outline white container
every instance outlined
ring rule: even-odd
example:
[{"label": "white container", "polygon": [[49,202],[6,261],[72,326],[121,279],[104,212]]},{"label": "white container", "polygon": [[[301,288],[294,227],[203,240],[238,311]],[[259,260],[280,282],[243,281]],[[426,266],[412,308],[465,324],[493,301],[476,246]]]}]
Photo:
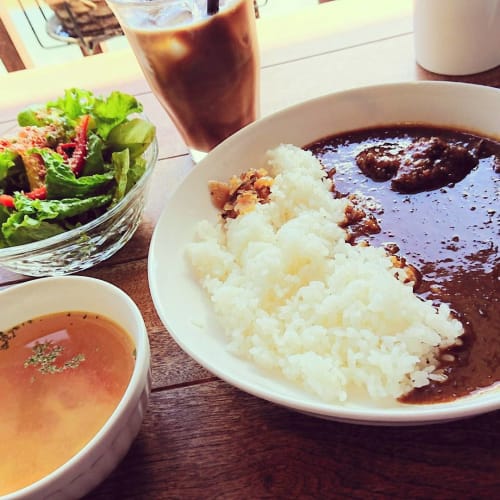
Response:
[{"label": "white container", "polygon": [[500,64],[500,0],[414,0],[414,24],[415,54],[417,63],[425,69],[435,73],[447,75],[468,75],[492,69]]},{"label": "white container", "polygon": [[130,382],[121,400],[115,410],[99,431],[79,452],[53,472],[36,482],[5,497],[11,500],[69,500],[83,497],[105,479],[124,457],[140,429],[149,400],[151,387],[150,349],[147,331],[142,315],[137,306],[127,294],[116,286],[101,280],[82,276],[61,276],[34,280],[10,287],[0,291],[0,330],[9,328],[31,318],[64,311],[84,311],[102,315],[116,322],[130,334],[134,341],[136,349],[136,361]]}]

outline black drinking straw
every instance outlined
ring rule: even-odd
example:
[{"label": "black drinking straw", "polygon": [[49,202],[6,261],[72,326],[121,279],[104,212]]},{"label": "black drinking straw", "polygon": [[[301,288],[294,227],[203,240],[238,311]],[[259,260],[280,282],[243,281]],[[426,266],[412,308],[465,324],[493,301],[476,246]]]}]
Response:
[{"label": "black drinking straw", "polygon": [[219,0],[207,0],[207,13],[208,15],[212,15],[216,14],[219,10]]}]

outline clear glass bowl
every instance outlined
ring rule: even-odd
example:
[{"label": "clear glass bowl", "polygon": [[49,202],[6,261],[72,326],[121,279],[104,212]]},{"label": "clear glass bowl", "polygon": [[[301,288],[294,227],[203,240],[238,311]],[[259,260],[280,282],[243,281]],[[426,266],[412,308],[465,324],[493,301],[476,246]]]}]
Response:
[{"label": "clear glass bowl", "polygon": [[15,272],[34,277],[66,275],[78,272],[89,268],[109,258],[126,244],[134,234],[141,221],[149,185],[150,178],[158,157],[158,144],[156,138],[144,154],[147,164],[145,172],[136,184],[118,204],[93,221],[74,229],[40,241],[17,246],[0,249],[0,266]]}]

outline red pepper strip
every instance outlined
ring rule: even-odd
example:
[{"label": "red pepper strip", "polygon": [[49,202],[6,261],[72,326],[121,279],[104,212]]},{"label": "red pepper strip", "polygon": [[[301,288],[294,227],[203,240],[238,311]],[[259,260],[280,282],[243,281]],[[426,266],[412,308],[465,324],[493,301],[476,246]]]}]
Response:
[{"label": "red pepper strip", "polygon": [[31,199],[38,199],[42,200],[46,199],[47,195],[47,189],[45,185],[44,186],[38,187],[27,193],[25,193],[25,196]]},{"label": "red pepper strip", "polygon": [[55,152],[59,153],[67,162],[68,158],[67,150],[74,150],[76,146],[76,142],[72,142],[70,143],[58,144],[58,145]]},{"label": "red pepper strip", "polygon": [[[47,193],[46,186],[42,186],[24,194],[25,196],[33,200],[35,199],[39,199],[43,200],[46,199]],[[10,195],[4,194],[0,194],[0,204],[8,208],[15,208],[14,201],[14,197]]]},{"label": "red pepper strip", "polygon": [[90,116],[91,115],[83,115],[81,119],[80,124],[76,138],[76,144],[74,149],[73,154],[70,160],[70,166],[72,170],[75,175],[79,175],[84,165],[87,152],[87,134]]},{"label": "red pepper strip", "polygon": [[0,196],[0,205],[2,205],[8,208],[14,208],[14,197],[10,195],[2,194]]}]

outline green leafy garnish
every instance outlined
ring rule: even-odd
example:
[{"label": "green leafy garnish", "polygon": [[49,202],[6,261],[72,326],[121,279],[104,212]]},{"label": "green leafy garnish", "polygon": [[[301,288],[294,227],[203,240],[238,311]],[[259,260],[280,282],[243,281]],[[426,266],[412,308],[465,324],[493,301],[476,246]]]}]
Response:
[{"label": "green leafy garnish", "polygon": [[4,331],[0,331],[0,350],[4,350],[8,349],[10,345],[10,341],[14,339],[16,336],[16,329],[18,328],[13,328],[5,332]]},{"label": "green leafy garnish", "polygon": [[24,367],[26,368],[30,366],[36,367],[41,374],[51,374],[60,373],[68,369],[75,369],[85,360],[85,356],[82,354],[78,354],[60,366],[56,365],[55,361],[61,356],[64,349],[63,347],[50,341],[46,342],[40,343],[37,342],[32,349],[32,354],[24,363]]}]

